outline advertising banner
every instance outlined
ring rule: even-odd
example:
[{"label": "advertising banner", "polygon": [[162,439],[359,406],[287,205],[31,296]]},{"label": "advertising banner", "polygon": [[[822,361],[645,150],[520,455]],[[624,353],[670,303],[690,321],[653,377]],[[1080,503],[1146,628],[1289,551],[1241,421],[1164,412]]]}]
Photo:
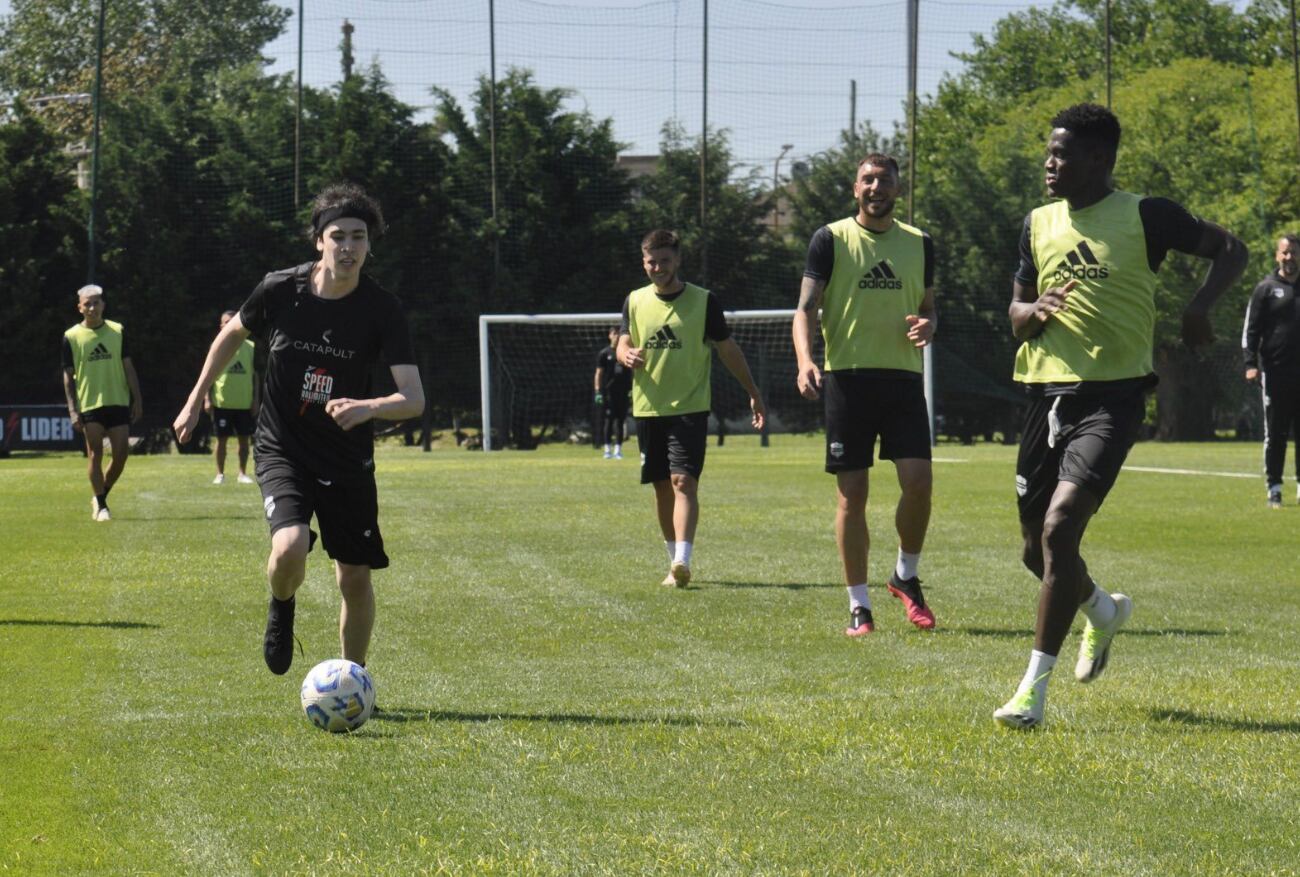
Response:
[{"label": "advertising banner", "polygon": [[82,450],[83,441],[79,433],[74,430],[65,405],[0,405],[0,455],[19,450]]}]

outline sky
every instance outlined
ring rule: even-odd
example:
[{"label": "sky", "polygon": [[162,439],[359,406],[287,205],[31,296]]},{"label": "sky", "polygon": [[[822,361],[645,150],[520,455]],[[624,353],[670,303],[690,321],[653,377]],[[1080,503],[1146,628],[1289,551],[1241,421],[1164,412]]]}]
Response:
[{"label": "sky", "polygon": [[[870,121],[877,130],[889,134],[903,117],[906,92],[906,0],[709,0],[707,120],[711,129],[726,129],[736,160],[759,173],[771,173],[779,157],[790,163],[834,146],[852,119]],[[614,132],[628,154],[656,154],[663,124],[676,119],[693,136],[704,126],[703,0],[495,0],[495,41],[498,77],[512,66],[532,70],[539,85],[571,90],[567,107],[612,120]],[[465,106],[479,76],[489,73],[491,43],[487,0],[303,0],[303,79],[309,86],[328,87],[340,79],[342,25],[350,20],[356,66],[378,63],[399,97],[428,117],[435,100],[432,88],[443,88]],[[1020,0],[920,0],[918,91],[932,94],[942,77],[961,70],[952,53],[970,50],[973,34],[988,34],[999,19],[1038,4]],[[293,74],[297,66],[297,0],[278,0],[294,13],[284,34],[266,47],[270,72]],[[9,12],[10,0],[0,0],[0,15]]]}]

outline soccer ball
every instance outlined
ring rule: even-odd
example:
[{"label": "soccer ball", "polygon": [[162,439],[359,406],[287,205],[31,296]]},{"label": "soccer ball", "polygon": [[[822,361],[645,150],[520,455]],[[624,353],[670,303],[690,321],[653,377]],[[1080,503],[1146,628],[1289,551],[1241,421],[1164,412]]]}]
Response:
[{"label": "soccer ball", "polygon": [[360,728],[372,714],[375,700],[375,689],[368,671],[358,664],[344,659],[333,659],[319,663],[308,672],[301,686],[301,705],[308,719],[317,727],[332,732],[349,732]]}]

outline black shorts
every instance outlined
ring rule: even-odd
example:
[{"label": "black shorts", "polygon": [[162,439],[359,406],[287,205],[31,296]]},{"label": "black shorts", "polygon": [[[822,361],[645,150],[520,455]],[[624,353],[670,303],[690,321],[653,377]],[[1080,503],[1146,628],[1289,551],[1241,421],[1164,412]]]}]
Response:
[{"label": "black shorts", "polygon": [[605,419],[623,419],[627,417],[629,406],[630,408],[630,399],[627,395],[617,396],[611,396],[605,395],[602,412]]},{"label": "black shorts", "polygon": [[254,433],[255,424],[250,409],[234,409],[214,408],[211,412],[215,433],[218,437],[239,436],[243,437],[250,436]]},{"label": "black shorts", "polygon": [[830,473],[866,469],[872,466],[876,440],[880,436],[880,459],[931,459],[931,437],[924,388],[919,376],[873,372],[832,372],[824,372],[823,381],[826,427],[826,447],[825,470]]},{"label": "black shorts", "polygon": [[381,569],[389,565],[378,523],[377,492],[373,475],[361,480],[346,483],[318,478],[304,469],[285,459],[259,457],[256,462],[256,475],[263,497],[265,513],[272,534],[283,527],[298,524],[309,525],[314,513],[320,530],[321,541],[329,557],[343,563]]},{"label": "black shorts", "polygon": [[680,415],[636,418],[637,437],[641,458],[641,484],[648,484],[669,479],[671,474],[685,474],[699,480],[703,468],[707,443],[709,413],[706,411]]},{"label": "black shorts", "polygon": [[[1086,488],[1101,504],[1113,486],[1130,449],[1138,436],[1145,417],[1145,388],[1116,394],[1033,397],[1024,424],[1016,471],[1016,485],[1020,521],[1036,526],[1042,523],[1059,482],[1070,482]],[[1049,445],[1053,407],[1059,425],[1053,445]]]},{"label": "black shorts", "polygon": [[104,406],[81,412],[82,423],[96,423],[107,429],[130,425],[130,406]]}]

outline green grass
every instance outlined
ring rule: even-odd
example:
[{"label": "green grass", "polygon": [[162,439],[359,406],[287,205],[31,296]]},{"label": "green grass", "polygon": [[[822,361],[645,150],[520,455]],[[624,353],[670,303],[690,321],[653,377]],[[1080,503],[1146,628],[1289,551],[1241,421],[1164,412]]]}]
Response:
[{"label": "green grass", "polygon": [[[133,458],[113,498],[114,522],[92,524],[81,457],[0,460],[0,662],[9,696],[0,735],[0,871],[27,874],[495,873],[1295,874],[1300,867],[1300,569],[1295,561],[1300,507],[1268,512],[1261,479],[1126,471],[1089,532],[1084,552],[1099,583],[1133,595],[1136,609],[1102,681],[1081,687],[1070,674],[1077,637],[1071,636],[1049,695],[1047,727],[1027,735],[997,729],[990,714],[1014,689],[1028,656],[1037,585],[1019,566],[1011,447],[942,445],[937,451],[935,511],[921,571],[940,628],[918,633],[882,588],[873,586],[878,632],[860,642],[841,636],[847,613],[832,533],[833,491],[817,439],[777,436],[769,450],[741,438],[709,449],[692,589],[662,589],[663,548],[633,459],[611,464],[583,447],[493,454],[384,448],[380,456],[381,519],[393,567],[376,575],[379,616],[370,662],[384,712],[352,736],[314,730],[297,709],[297,683],[313,663],[337,655],[337,593],[326,557],[313,553],[296,624],[305,649],[286,678],[269,675],[260,658],[267,538],[255,487],[210,484],[209,461],[188,457]],[[1257,444],[1145,445],[1133,450],[1131,465],[1256,474],[1261,462]],[[872,481],[873,583],[881,582],[893,560],[895,480],[887,464]]]}]

